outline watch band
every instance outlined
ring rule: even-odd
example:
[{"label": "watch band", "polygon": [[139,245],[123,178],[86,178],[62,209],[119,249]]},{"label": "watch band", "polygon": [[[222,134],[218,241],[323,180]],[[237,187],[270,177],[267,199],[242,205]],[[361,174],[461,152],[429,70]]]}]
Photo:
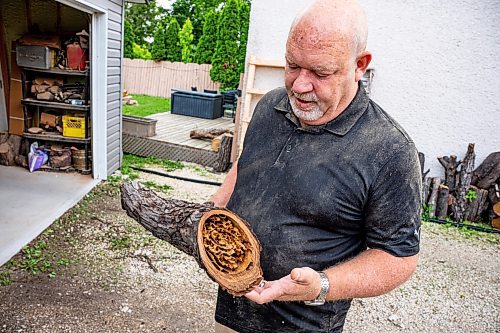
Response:
[{"label": "watch band", "polygon": [[315,306],[322,305],[324,304],[326,300],[326,296],[329,290],[329,282],[328,278],[324,272],[320,271],[321,272],[318,272],[320,276],[321,288],[319,295],[312,301],[304,301],[305,304],[311,306]]}]

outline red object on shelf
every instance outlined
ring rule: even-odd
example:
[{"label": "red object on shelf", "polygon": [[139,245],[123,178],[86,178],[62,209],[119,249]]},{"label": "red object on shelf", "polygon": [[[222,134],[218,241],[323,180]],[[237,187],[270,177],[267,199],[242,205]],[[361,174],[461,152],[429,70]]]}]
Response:
[{"label": "red object on shelf", "polygon": [[67,61],[68,59],[67,67],[71,69],[84,71],[86,67],[86,54],[85,49],[82,49],[78,43],[75,43],[67,45]]}]

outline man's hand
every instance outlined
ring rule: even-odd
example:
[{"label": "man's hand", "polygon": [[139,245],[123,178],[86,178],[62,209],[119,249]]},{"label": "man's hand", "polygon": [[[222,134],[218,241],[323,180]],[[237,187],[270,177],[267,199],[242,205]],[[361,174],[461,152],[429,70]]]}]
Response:
[{"label": "man's hand", "polygon": [[320,294],[321,285],[319,273],[308,267],[294,268],[290,274],[278,280],[272,281],[265,281],[264,285],[255,287],[254,290],[244,296],[258,304],[263,304],[272,301],[302,301],[315,299]]}]

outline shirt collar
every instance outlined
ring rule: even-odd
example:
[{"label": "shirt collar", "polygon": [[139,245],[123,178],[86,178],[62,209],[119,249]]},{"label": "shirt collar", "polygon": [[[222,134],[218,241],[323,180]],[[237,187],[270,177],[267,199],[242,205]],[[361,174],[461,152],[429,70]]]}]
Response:
[{"label": "shirt collar", "polygon": [[283,115],[303,131],[313,133],[320,133],[324,131],[340,136],[346,135],[362,116],[366,110],[369,102],[369,98],[366,93],[365,90],[361,84],[359,84],[357,93],[349,105],[339,116],[327,123],[322,125],[301,127],[299,120],[292,111],[288,95],[287,93],[275,106],[274,109],[285,114]]}]

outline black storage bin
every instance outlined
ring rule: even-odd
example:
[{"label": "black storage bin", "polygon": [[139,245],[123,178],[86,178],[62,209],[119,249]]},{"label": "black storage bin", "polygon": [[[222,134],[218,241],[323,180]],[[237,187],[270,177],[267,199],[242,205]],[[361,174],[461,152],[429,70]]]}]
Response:
[{"label": "black storage bin", "polygon": [[223,116],[223,112],[222,103],[223,105],[223,96],[220,94],[216,94],[192,91],[180,90],[173,90],[171,97],[171,113],[176,114],[208,119],[215,119]]}]

